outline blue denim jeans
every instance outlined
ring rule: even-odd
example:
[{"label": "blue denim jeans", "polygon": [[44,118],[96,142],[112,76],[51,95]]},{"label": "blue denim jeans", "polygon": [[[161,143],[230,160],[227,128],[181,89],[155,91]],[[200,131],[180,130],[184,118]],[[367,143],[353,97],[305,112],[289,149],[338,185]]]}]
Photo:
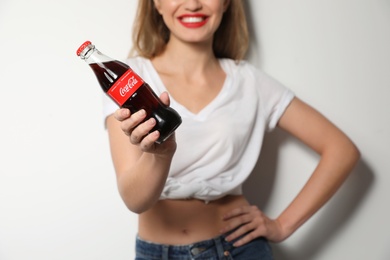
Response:
[{"label": "blue denim jeans", "polygon": [[192,259],[213,260],[220,260],[224,259],[228,260],[232,259],[237,260],[273,260],[272,251],[268,241],[264,238],[258,238],[245,245],[238,247],[232,246],[235,241],[227,242],[225,240],[225,236],[222,236],[188,245],[179,245],[175,246],[171,245],[164,245],[145,241],[137,236],[136,243],[136,256],[135,260],[188,260]]}]

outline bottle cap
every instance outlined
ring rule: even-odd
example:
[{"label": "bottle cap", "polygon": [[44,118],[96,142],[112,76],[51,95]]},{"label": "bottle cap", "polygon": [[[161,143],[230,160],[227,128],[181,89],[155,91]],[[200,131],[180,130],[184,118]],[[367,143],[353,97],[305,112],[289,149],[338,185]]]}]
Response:
[{"label": "bottle cap", "polygon": [[89,41],[84,42],[79,48],[78,48],[76,53],[78,57],[79,55],[80,57],[81,52],[89,45],[92,43]]}]

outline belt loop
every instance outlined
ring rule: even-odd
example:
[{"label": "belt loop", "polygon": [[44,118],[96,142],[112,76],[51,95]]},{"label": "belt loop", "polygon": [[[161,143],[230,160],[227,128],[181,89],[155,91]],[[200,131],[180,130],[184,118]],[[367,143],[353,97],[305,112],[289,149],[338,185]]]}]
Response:
[{"label": "belt loop", "polygon": [[163,245],[162,246],[162,260],[170,260],[169,257],[169,246]]},{"label": "belt loop", "polygon": [[213,239],[214,241],[218,256],[219,259],[224,259],[224,250],[222,241],[220,241],[224,238],[221,236],[218,237]]}]

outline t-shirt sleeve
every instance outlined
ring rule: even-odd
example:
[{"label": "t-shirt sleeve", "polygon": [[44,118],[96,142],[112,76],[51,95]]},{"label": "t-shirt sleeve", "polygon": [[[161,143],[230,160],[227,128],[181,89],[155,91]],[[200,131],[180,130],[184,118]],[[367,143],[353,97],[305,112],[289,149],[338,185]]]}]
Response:
[{"label": "t-shirt sleeve", "polygon": [[288,88],[273,78],[262,71],[257,72],[258,81],[256,81],[260,83],[259,92],[261,104],[262,109],[265,114],[267,121],[267,126],[266,130],[271,131],[275,128],[279,120],[295,96],[293,92]]}]

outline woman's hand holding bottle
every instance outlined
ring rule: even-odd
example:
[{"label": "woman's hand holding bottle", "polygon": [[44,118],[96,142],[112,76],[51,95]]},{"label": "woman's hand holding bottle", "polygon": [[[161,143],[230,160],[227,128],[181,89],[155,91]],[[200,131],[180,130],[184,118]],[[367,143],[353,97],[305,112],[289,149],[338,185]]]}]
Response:
[{"label": "woman's hand holding bottle", "polygon": [[[139,147],[141,151],[150,153],[159,154],[173,154],[176,149],[175,133],[172,134],[165,142],[161,144],[157,144],[156,142],[161,134],[157,130],[150,133],[148,133],[152,130],[156,123],[155,119],[153,117],[143,122],[147,115],[146,114],[145,110],[142,109],[133,114],[131,114],[130,110],[125,108],[120,108],[115,112],[114,116],[117,120],[121,122],[121,129],[129,138],[130,143]],[[164,104],[169,106],[170,100],[169,101],[169,95],[165,92],[160,95],[161,100]]]}]

